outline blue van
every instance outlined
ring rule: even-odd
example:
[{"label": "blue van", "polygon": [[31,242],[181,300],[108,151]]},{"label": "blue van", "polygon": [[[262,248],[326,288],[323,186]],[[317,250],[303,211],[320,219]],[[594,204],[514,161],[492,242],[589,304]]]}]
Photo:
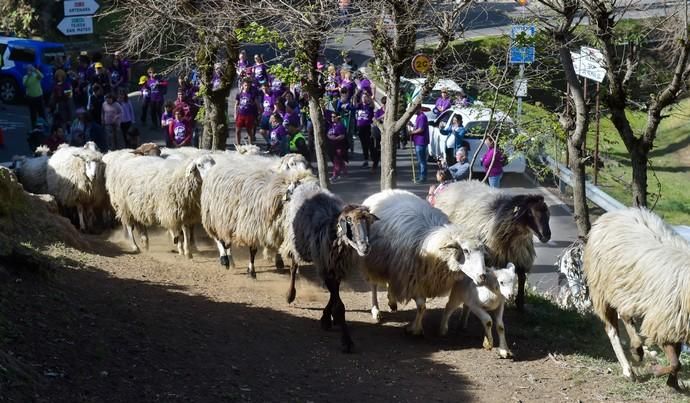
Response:
[{"label": "blue van", "polygon": [[53,85],[53,75],[54,63],[57,58],[65,59],[65,48],[63,44],[11,37],[0,36],[0,100],[7,103],[16,102],[24,96],[25,92],[22,78],[26,73],[26,64],[32,64],[41,71],[44,77],[41,83],[45,95],[51,90]]}]

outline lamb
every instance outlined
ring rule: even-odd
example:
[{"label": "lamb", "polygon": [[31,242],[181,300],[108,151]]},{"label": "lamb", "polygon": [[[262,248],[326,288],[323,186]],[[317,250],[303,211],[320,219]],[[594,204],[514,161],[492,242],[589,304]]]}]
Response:
[{"label": "lamb", "polygon": [[245,245],[250,248],[250,262],[248,271],[252,278],[256,276],[254,261],[257,250],[261,246],[275,250],[279,249],[283,241],[283,225],[285,213],[284,204],[296,187],[305,182],[317,181],[311,171],[299,169],[275,172],[269,169],[260,169],[244,166],[221,160],[209,173],[203,184],[201,194],[201,213],[202,223],[209,236],[215,240],[220,254],[220,262],[227,268],[235,265],[229,250],[233,242]]},{"label": "lamb", "polygon": [[[199,200],[203,178],[216,162],[210,155],[202,155],[185,161],[169,160],[151,156],[143,156],[122,161],[109,185],[111,201],[116,214],[128,231],[133,251],[138,252],[139,248],[135,241],[133,231],[135,227],[142,228],[158,224],[169,231],[174,237],[181,240],[177,242],[179,253],[191,259],[190,236],[190,227],[200,222],[200,209]],[[147,247],[146,231],[143,231],[144,246]]]},{"label": "lamb", "polygon": [[452,222],[476,229],[487,248],[487,265],[504,268],[510,261],[515,264],[518,277],[518,287],[516,303],[519,310],[524,310],[524,293],[526,274],[530,271],[536,256],[532,236],[533,232],[543,244],[551,239],[549,223],[550,213],[542,195],[519,195],[513,196],[504,191],[492,188],[478,181],[463,181],[450,184],[444,191],[437,196],[435,206],[447,214]]},{"label": "lamb", "polygon": [[592,226],[584,251],[584,269],[594,311],[604,323],[606,331],[625,377],[633,379],[634,375],[620,343],[618,331],[618,318],[622,319],[630,338],[632,356],[641,361],[643,357],[642,341],[635,328],[633,321],[639,322],[641,335],[648,344],[655,344],[663,348],[670,364],[665,367],[655,365],[650,369],[655,376],[669,375],[666,384],[678,389],[679,356],[682,343],[690,342],[690,252],[690,244],[667,225],[656,215],[644,208],[626,208],[603,214]]},{"label": "lamb", "polygon": [[84,146],[83,148],[61,145],[47,162],[46,177],[46,184],[48,193],[54,196],[59,205],[66,208],[76,207],[78,212],[80,231],[87,231],[85,214],[88,210],[92,211],[94,207],[102,205],[106,194],[105,188],[104,167],[101,153]]},{"label": "lamb", "polygon": [[[386,190],[368,197],[363,204],[381,220],[372,225],[370,241],[371,251],[363,260],[363,271],[371,283],[388,283],[390,297],[399,302],[404,302],[414,299],[417,306],[417,314],[415,319],[406,329],[411,335],[423,334],[422,321],[425,310],[426,299],[446,295],[450,292],[455,282],[467,276],[480,285],[485,281],[486,273],[484,262],[483,246],[477,236],[467,236],[460,225],[452,224],[444,213],[432,207],[424,200],[407,191],[399,190]],[[372,285],[372,314],[376,320],[381,320],[376,295],[376,285]]]},{"label": "lamb", "polygon": [[35,151],[35,157],[29,158],[22,156],[13,157],[14,171],[19,181],[23,186],[26,191],[37,194],[43,194],[47,193],[46,174],[47,165],[50,149],[46,146],[39,146]]},{"label": "lamb", "polygon": [[371,224],[379,219],[364,206],[348,205],[330,192],[319,187],[317,182],[310,182],[297,187],[292,193],[287,207],[284,222],[285,239],[281,248],[281,254],[291,257],[292,263],[290,270],[290,286],[287,299],[289,304],[295,299],[295,277],[298,265],[312,263],[324,281],[330,293],[330,297],[321,317],[321,325],[326,330],[330,329],[333,323],[341,326],[343,351],[351,352],[353,345],[345,320],[345,307],[339,295],[340,283],[357,264],[358,257],[366,256],[369,252],[369,229]]},{"label": "lamb", "polygon": [[[491,268],[487,275],[485,285],[477,286],[471,279],[466,278],[455,283],[444,311],[440,331],[441,335],[446,335],[448,331],[448,322],[452,314],[459,306],[463,304],[463,312],[462,316],[463,328],[467,328],[467,324],[470,310],[478,317],[484,326],[485,334],[483,346],[486,350],[491,350],[493,346],[492,325],[492,315],[499,338],[499,347],[498,351],[501,358],[511,358],[512,354],[506,342],[503,320],[504,303],[512,298],[517,279],[515,267],[512,263],[508,263],[507,267],[502,269]],[[491,316],[487,311],[493,312]]]}]

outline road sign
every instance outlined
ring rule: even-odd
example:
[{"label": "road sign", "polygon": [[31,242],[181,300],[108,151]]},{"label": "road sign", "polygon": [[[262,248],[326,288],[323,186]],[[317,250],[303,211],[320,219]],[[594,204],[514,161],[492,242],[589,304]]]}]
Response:
[{"label": "road sign", "polygon": [[96,1],[92,0],[64,0],[64,16],[67,17],[72,16],[93,15],[98,10],[100,6]]},{"label": "road sign", "polygon": [[430,70],[432,65],[432,61],[430,57],[424,54],[419,54],[414,56],[412,60],[412,68],[414,72],[421,75],[426,74]]},{"label": "road sign", "polygon": [[528,81],[527,79],[521,79],[519,78],[514,80],[514,95],[517,97],[527,97]]},{"label": "road sign", "polygon": [[89,34],[93,34],[93,20],[92,16],[79,16],[75,17],[66,17],[59,23],[57,27],[64,35],[69,36]]},{"label": "road sign", "polygon": [[603,67],[603,55],[600,59],[597,54],[589,52],[584,54],[573,52],[570,53],[573,61],[573,65],[576,74],[582,77],[593,80],[600,83],[605,79],[607,70]]},{"label": "road sign", "polygon": [[[510,54],[510,64],[518,64],[533,63],[535,59],[535,46],[513,46],[511,43]],[[536,25],[513,25],[511,28],[511,39],[515,40],[519,35],[523,34],[529,37],[533,37],[536,33]]]}]

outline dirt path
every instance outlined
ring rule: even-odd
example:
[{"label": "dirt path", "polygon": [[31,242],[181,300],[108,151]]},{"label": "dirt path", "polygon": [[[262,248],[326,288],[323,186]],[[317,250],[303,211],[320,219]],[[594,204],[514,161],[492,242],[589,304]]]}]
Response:
[{"label": "dirt path", "polygon": [[[457,319],[452,325],[450,337],[439,337],[436,329],[440,320],[440,309],[432,309],[425,324],[426,338],[413,339],[403,334],[402,325],[413,317],[411,304],[396,313],[387,313],[385,325],[374,324],[369,314],[368,286],[357,278],[347,284],[343,296],[356,347],[354,355],[340,353],[338,330],[322,331],[317,321],[328,298],[311,268],[302,269],[296,302],[290,306],[284,301],[288,275],[277,272],[267,261],[259,260],[257,281],[249,279],[241,268],[230,272],[220,268],[214,247],[203,239],[192,262],[170,252],[172,248],[163,234],[152,236],[151,252],[138,255],[126,254],[117,232],[108,239],[92,239],[99,255],[59,249],[52,252],[84,267],[59,269],[53,274],[32,273],[19,268],[0,271],[0,342],[11,358],[25,367],[30,381],[19,375],[0,371],[0,401],[73,402],[218,402],[247,401],[270,402],[389,401],[584,401],[625,399],[624,395],[611,395],[612,388],[624,383],[612,362],[613,374],[606,374],[606,369],[577,365],[567,337],[547,341],[530,336],[539,333],[539,317],[521,317],[509,310],[506,320],[507,336],[517,360],[500,360],[495,353],[481,350],[481,330],[475,320],[465,332],[458,331]],[[673,397],[660,387],[654,400]],[[238,266],[246,264],[240,248]],[[436,300],[431,307],[441,308],[443,301]],[[550,358],[549,351],[565,353]]]}]

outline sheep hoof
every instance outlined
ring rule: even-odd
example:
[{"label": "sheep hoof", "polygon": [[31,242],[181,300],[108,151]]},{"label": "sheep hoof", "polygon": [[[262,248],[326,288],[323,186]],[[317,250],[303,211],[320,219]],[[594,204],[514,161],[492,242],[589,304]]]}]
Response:
[{"label": "sheep hoof", "polygon": [[229,265],[229,260],[228,256],[220,256],[220,264],[226,268],[227,269],[229,269],[230,263]]},{"label": "sheep hoof", "polygon": [[381,311],[377,308],[376,307],[372,307],[371,311],[372,317],[377,323],[381,323],[383,319]]},{"label": "sheep hoof", "polygon": [[296,297],[296,290],[295,288],[291,288],[288,292],[286,298],[288,304],[293,303]]},{"label": "sheep hoof", "polygon": [[499,353],[499,357],[502,359],[509,359],[513,358],[512,352],[510,350],[504,349],[500,349],[498,351]]},{"label": "sheep hoof", "polygon": [[136,246],[135,246],[131,248],[131,252],[136,253],[140,253],[140,248]]},{"label": "sheep hoof", "polygon": [[483,348],[488,351],[491,351],[493,348],[493,342],[488,339],[485,336],[483,343]]},{"label": "sheep hoof", "polygon": [[186,258],[191,260],[193,257],[192,253],[191,252],[187,252],[186,254],[185,252],[185,256]]},{"label": "sheep hoof", "polygon": [[256,279],[256,274],[255,270],[251,267],[250,266],[247,270],[247,272],[250,276],[252,279]]}]

